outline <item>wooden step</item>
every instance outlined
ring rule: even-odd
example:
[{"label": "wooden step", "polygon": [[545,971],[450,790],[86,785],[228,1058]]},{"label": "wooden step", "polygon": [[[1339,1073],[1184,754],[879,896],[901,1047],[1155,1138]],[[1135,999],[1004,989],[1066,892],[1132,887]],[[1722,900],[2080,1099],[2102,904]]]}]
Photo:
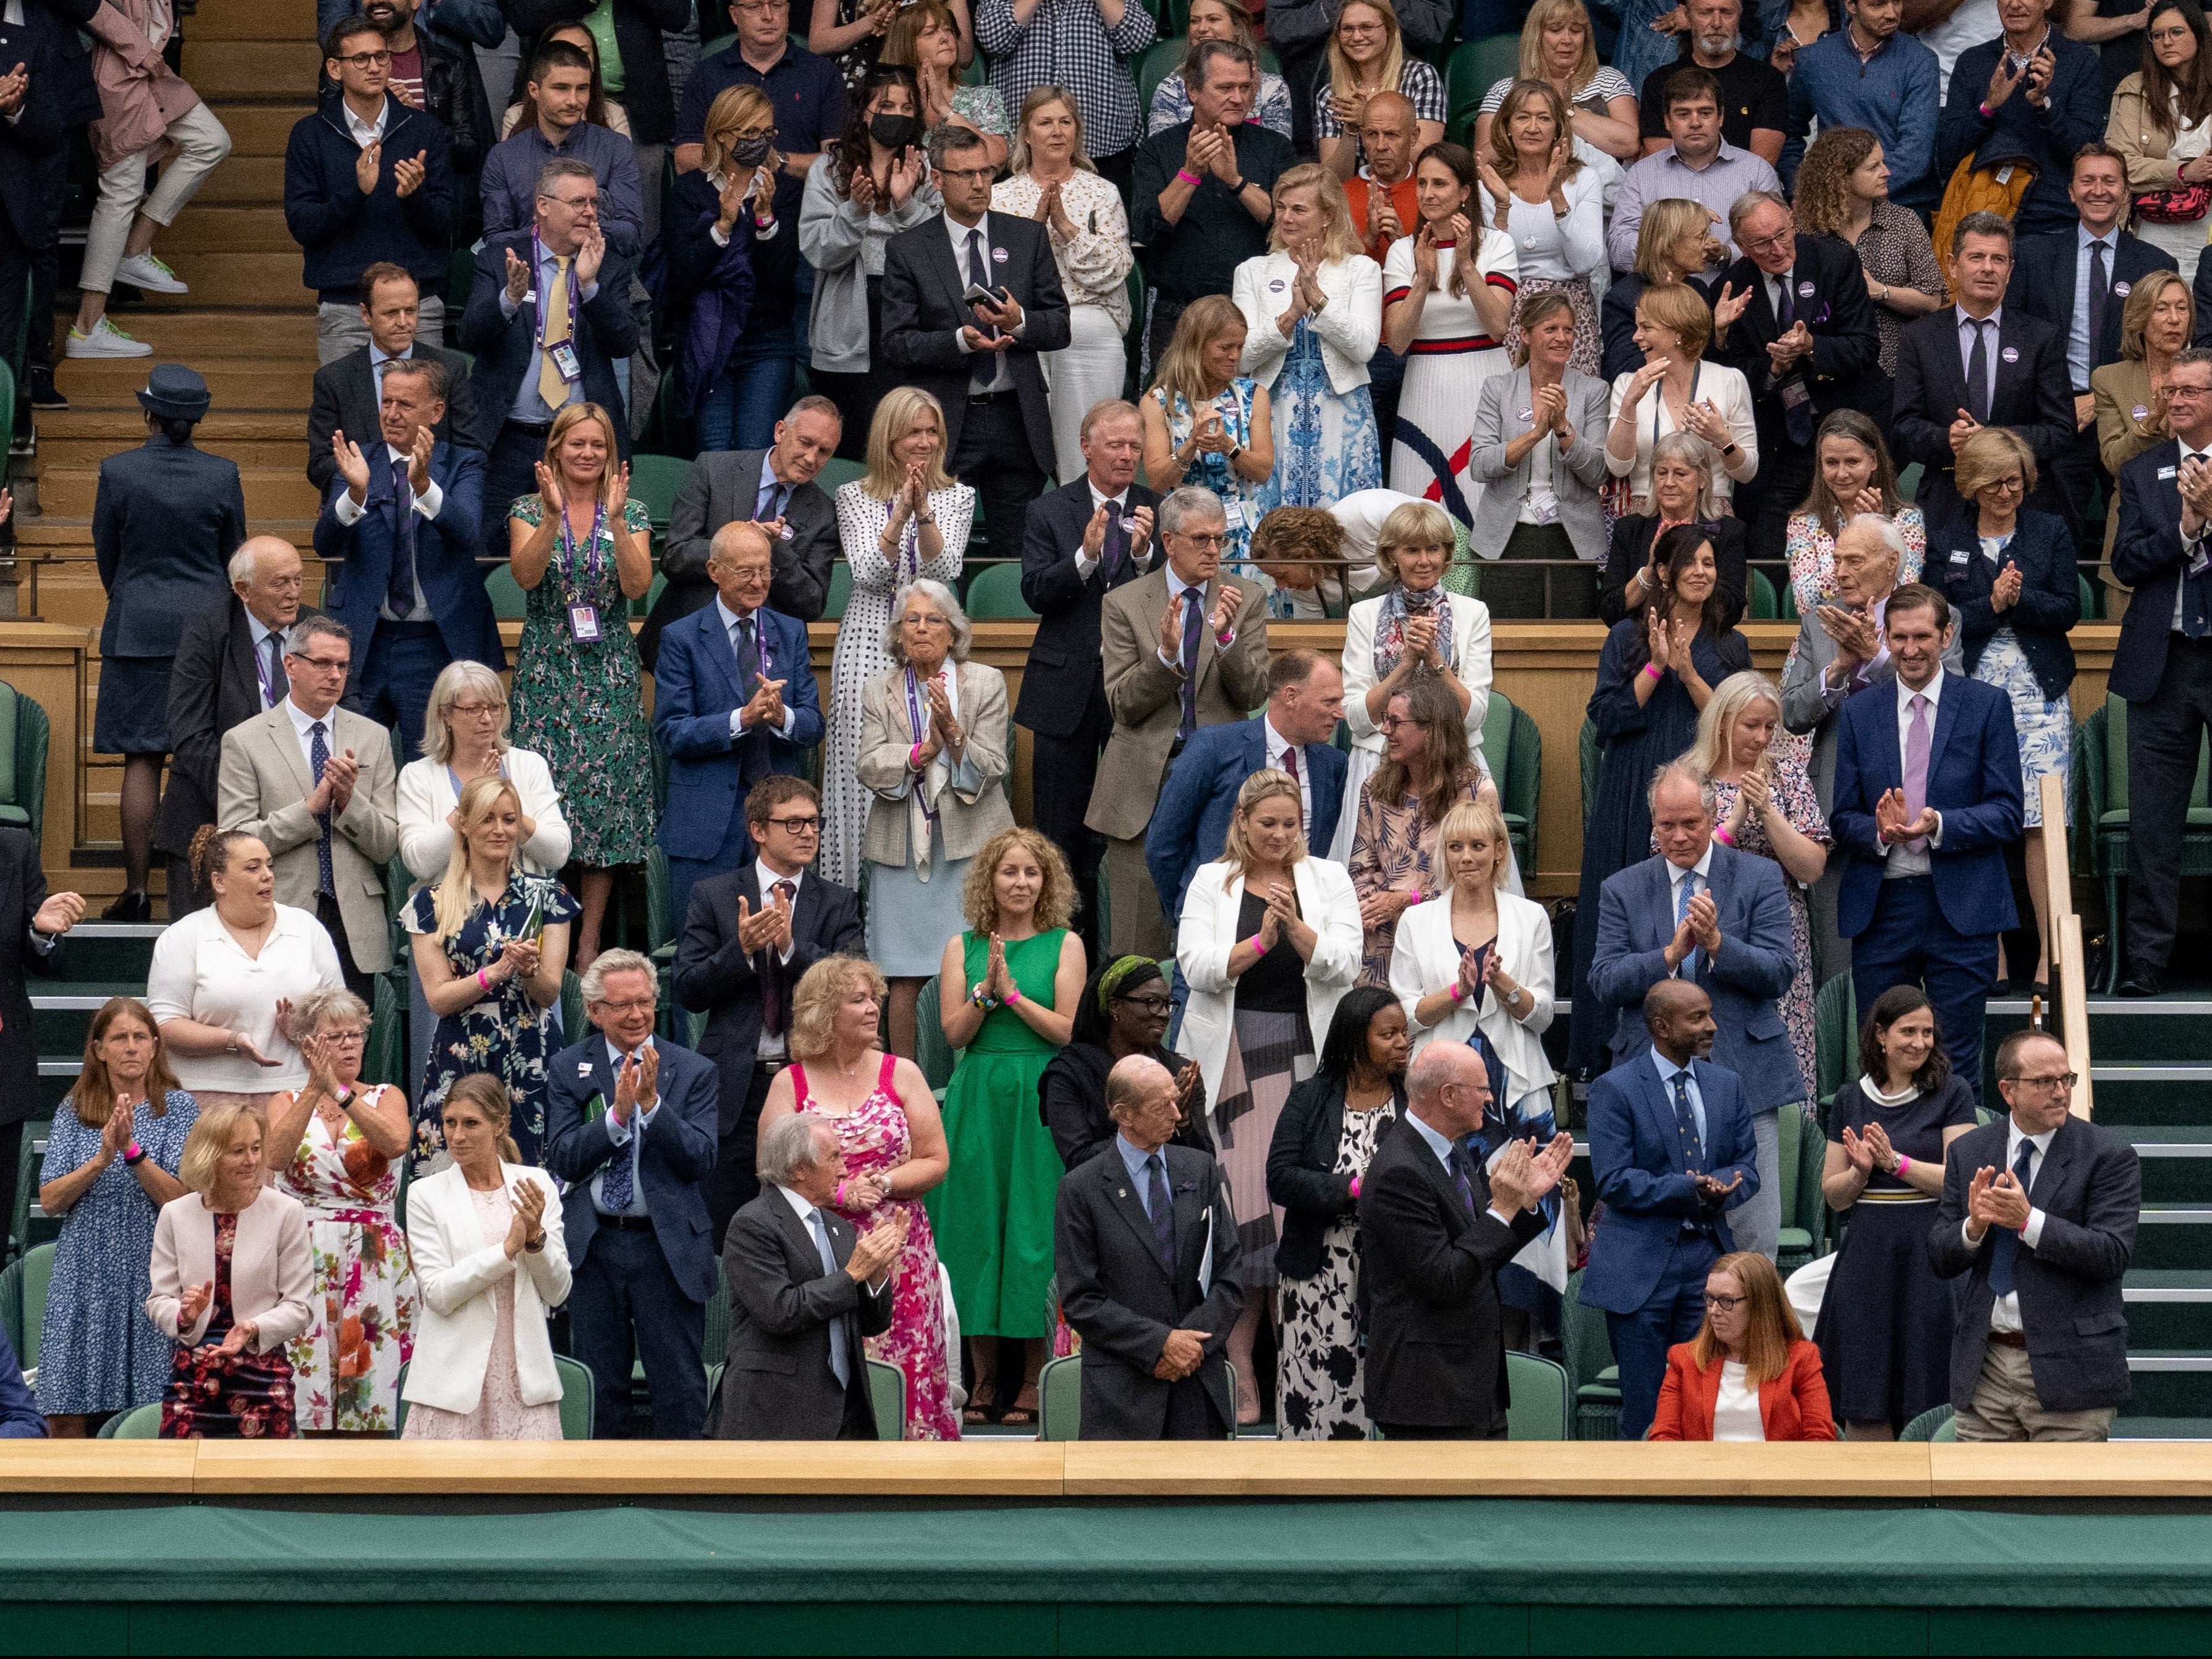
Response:
[{"label": "wooden step", "polygon": [[[209,384],[212,412],[245,409],[297,411],[304,431],[304,415],[311,404],[313,364],[266,358],[229,359],[213,355],[195,355],[191,360]],[[137,411],[136,393],[145,387],[150,366],[163,360],[159,354],[150,358],[65,360],[58,371],[58,384],[72,403],[71,416],[81,401],[89,412]],[[56,421],[57,434],[68,431],[65,423]]]},{"label": "wooden step", "polygon": [[312,112],[315,106],[312,96],[303,90],[296,102],[234,102],[210,99],[209,106],[232,136],[233,152],[203,189],[203,193],[242,158],[284,156],[291,130],[299,119]]},{"label": "wooden step", "polygon": [[209,0],[192,15],[185,29],[188,41],[238,41],[290,42],[312,41],[317,37],[315,0]]},{"label": "wooden step", "polygon": [[287,228],[281,211],[281,185],[276,207],[192,205],[186,209],[174,225],[161,234],[159,244],[164,259],[174,264],[179,257],[197,252],[229,254],[297,251],[298,245]]},{"label": "wooden step", "polygon": [[302,257],[295,244],[281,250],[242,252],[180,251],[171,257],[157,239],[156,249],[192,292],[176,296],[145,295],[146,310],[217,309],[254,312],[256,321],[270,312],[312,312],[316,296],[301,284]]},{"label": "wooden step", "polygon": [[[195,205],[254,207],[275,215],[280,226],[285,165],[282,155],[242,155],[234,153],[208,179],[195,199]],[[179,222],[179,231],[194,215],[189,210]]]},{"label": "wooden step", "polygon": [[[248,527],[258,528],[264,518],[312,519],[320,506],[319,496],[300,467],[265,466],[241,469]],[[66,467],[41,475],[40,485],[42,506],[49,512],[89,515],[98,487],[96,469]]]},{"label": "wooden step", "polygon": [[[155,347],[157,360],[197,362],[213,355],[234,359],[258,357],[304,364],[311,376],[316,355],[316,322],[311,312],[270,311],[246,320],[236,312],[191,306],[186,295],[175,309],[154,309],[138,303],[112,309],[118,325]],[[42,414],[38,423],[42,437],[56,415]]]},{"label": "wooden step", "polygon": [[295,102],[312,97],[321,65],[319,51],[311,39],[248,41],[202,40],[188,24],[183,50],[183,76],[212,106],[219,100]]}]

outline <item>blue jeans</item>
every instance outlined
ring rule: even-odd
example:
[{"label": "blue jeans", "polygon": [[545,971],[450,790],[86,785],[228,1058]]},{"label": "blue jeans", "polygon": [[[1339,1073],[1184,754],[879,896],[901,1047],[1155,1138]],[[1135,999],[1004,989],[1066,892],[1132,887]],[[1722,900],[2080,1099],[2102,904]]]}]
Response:
[{"label": "blue jeans", "polygon": [[700,451],[767,449],[774,443],[774,428],[789,403],[799,346],[790,330],[779,329],[765,336],[747,335],[740,342],[727,366],[709,390],[697,415],[697,438]]}]

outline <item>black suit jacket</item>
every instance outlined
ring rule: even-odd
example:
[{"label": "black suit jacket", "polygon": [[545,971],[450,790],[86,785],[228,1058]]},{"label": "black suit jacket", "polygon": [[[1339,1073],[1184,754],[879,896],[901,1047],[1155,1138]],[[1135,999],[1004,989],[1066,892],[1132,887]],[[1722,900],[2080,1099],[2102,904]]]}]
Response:
[{"label": "black suit jacket", "polygon": [[[334,433],[341,431],[367,451],[381,441],[378,393],[367,347],[362,347],[318,368],[313,377],[311,409],[307,421],[307,477],[325,498],[337,466],[331,449]],[[496,420],[487,427],[471,385],[469,361],[459,353],[418,342],[414,354],[439,362],[446,369],[447,416],[433,431],[435,439],[488,453],[497,429]]]},{"label": "black suit jacket", "polygon": [[[1336,1174],[1334,1167],[1344,1125],[1345,1101],[1343,1087],[1325,1075],[1316,1075],[1294,1087],[1279,1117],[1266,1163],[1268,1199],[1285,1210],[1282,1235],[1276,1254],[1277,1269],[1283,1279],[1307,1279],[1322,1269],[1326,1231],[1334,1222],[1357,1215],[1357,1202],[1351,1193],[1352,1177]],[[1401,1088],[1390,1105],[1378,1109],[1388,1119],[1378,1132],[1377,1146],[1390,1135],[1405,1106]]]},{"label": "black suit jacket", "polygon": [[1476,1438],[1503,1436],[1510,1394],[1495,1274],[1545,1226],[1540,1212],[1523,1211],[1509,1228],[1487,1214],[1488,1186],[1477,1159],[1468,1156],[1477,1209],[1470,1214],[1436,1154],[1409,1118],[1403,1117],[1381,1143],[1364,1177],[1358,1206],[1362,1304],[1367,1315],[1366,1408],[1370,1422],[1472,1429]]},{"label": "black suit jacket", "polygon": [[[733,870],[702,880],[692,887],[672,973],[673,995],[682,1007],[709,1016],[697,1051],[717,1066],[720,1080],[718,1135],[726,1140],[738,1125],[756,1068],[762,1020],[760,963],[765,954],[747,954],[738,939],[738,905],[741,897],[757,915],[763,908],[755,860]],[[810,870],[802,878],[793,908],[793,955],[785,966],[785,984],[793,991],[805,972],[824,958],[839,954],[865,954],[866,946],[857,895]]]},{"label": "black suit jacket", "polygon": [[[1793,309],[1815,342],[1805,375],[1813,397],[1814,425],[1838,409],[1854,407],[1861,379],[1878,368],[1878,344],[1874,314],[1858,257],[1850,246],[1831,237],[1800,234],[1795,239]],[[1752,294],[1748,306],[1728,333],[1726,345],[1717,344],[1707,354],[1744,372],[1751,387],[1763,471],[1768,460],[1791,448],[1767,349],[1782,334],[1768,292],[1765,275],[1747,255],[1725,270],[1722,286]]]},{"label": "black suit jacket", "polygon": [[[1924,469],[1915,500],[1931,525],[1960,512],[1965,506],[1955,487],[1949,429],[1967,403],[1957,309],[1947,306],[1911,324],[1899,337],[1891,441],[1898,466],[1917,461]],[[2063,330],[2008,305],[2000,311],[1995,385],[1988,425],[2010,427],[2030,445],[2042,474],[2033,503],[2064,518],[2079,539],[2079,509],[2057,485],[2051,463],[2074,445],[2076,429]]]},{"label": "black suit jacket", "polygon": [[2171,438],[2123,463],[2118,475],[2119,534],[2112,551],[2112,569],[2114,578],[2132,589],[2108,681],[2108,690],[2130,702],[2147,702],[2157,693],[2167,657],[2177,590],[2189,555],[2179,531],[2182,506],[2177,480],[2181,447]]},{"label": "black suit jacket", "polygon": [[[945,457],[956,454],[966,412],[972,356],[958,349],[959,330],[975,324],[975,315],[963,297],[968,276],[955,258],[945,215],[941,212],[889,241],[882,283],[881,320],[885,360],[907,372],[902,378],[935,394],[945,412]],[[986,215],[985,227],[992,251],[991,287],[1007,288],[1025,315],[1019,341],[1006,354],[1036,463],[1048,477],[1057,470],[1049,409],[1038,354],[1065,348],[1070,339],[1069,312],[1046,231],[1032,220],[995,211]]]},{"label": "black suit jacket", "polygon": [[[511,251],[526,263],[532,260],[532,233],[527,230],[484,241],[479,249],[474,280],[457,336],[458,346],[475,355],[471,386],[489,437],[495,437],[514,406],[535,347],[537,306],[526,297],[511,318],[503,317],[500,301],[506,285],[506,254]],[[581,390],[585,398],[614,413],[617,450],[627,459],[631,445],[629,421],[619,417],[623,404],[613,363],[635,354],[639,337],[629,297],[635,263],[609,251],[604,258],[592,296],[583,300],[573,321],[574,340],[582,373]]]},{"label": "black suit jacket", "polygon": [[54,153],[64,141],[65,129],[55,89],[49,84],[54,59],[40,29],[30,21],[38,0],[30,0],[24,25],[11,27],[0,20],[0,72],[10,71],[19,63],[26,66],[29,83],[19,119],[12,123],[0,119],[0,208],[20,245],[36,247],[45,239],[46,227],[37,199],[34,162]]},{"label": "black suit jacket", "polygon": [[[705,570],[714,535],[732,522],[751,522],[758,508],[760,476],[766,451],[702,452],[675,497],[659,571],[668,579],[637,638],[641,658],[650,671],[655,662],[662,629],[706,605],[716,591]],[[841,552],[834,501],[817,483],[809,482],[792,488],[783,515],[792,539],[772,542],[772,578],[768,608],[808,623],[822,619],[834,562]]]},{"label": "black suit jacket", "polygon": [[24,974],[54,972],[63,945],[41,952],[33,943],[29,923],[48,895],[35,839],[26,830],[0,826],[0,1127],[22,1122],[40,1113],[34,1018]]},{"label": "black suit jacket", "polygon": [[[2015,1258],[2015,1286],[2038,1399],[2047,1411],[2071,1411],[2118,1406],[2131,1394],[2122,1281],[2131,1258],[2142,1198],[2141,1168],[2136,1150],[2083,1119],[2069,1117],[2060,1124],[2036,1172],[2028,1197],[2045,1219],[2035,1247],[2022,1240]],[[1951,1395],[1954,1410],[1968,1410],[1982,1371],[1995,1296],[1988,1283],[1995,1230],[1972,1248],[1963,1238],[1968,1188],[1978,1169],[2005,1170],[2008,1118],[2002,1117],[1960,1137],[1946,1153],[1944,1188],[1928,1244],[1934,1271],[1943,1279],[1970,1275],[1960,1296],[1952,1349]]]},{"label": "black suit jacket", "polygon": [[[843,1270],[856,1241],[852,1226],[831,1210],[822,1210],[837,1272],[823,1275],[817,1245],[779,1188],[769,1185],[733,1215],[722,1250],[723,1273],[730,1288],[730,1325],[719,1428],[719,1438],[738,1439],[834,1439],[839,1438],[851,1395],[867,1400],[867,1371],[861,1339],[889,1329],[894,1309],[890,1281],[872,1293]],[[840,1390],[830,1360],[831,1328],[844,1323],[849,1365],[848,1386]],[[867,1437],[874,1438],[872,1413],[866,1413]]]},{"label": "black suit jacket", "polygon": [[[1040,1115],[1066,1169],[1078,1169],[1110,1146],[1118,1130],[1105,1107],[1106,1076],[1119,1057],[1103,1044],[1078,1040],[1063,1046],[1048,1063],[1038,1082]],[[1185,1121],[1173,1137],[1174,1143],[1212,1154],[1215,1148],[1206,1123],[1205,1086],[1201,1078],[1195,1084]],[[1190,1062],[1162,1046],[1151,1056],[1176,1075]]]},{"label": "black suit jacket", "polygon": [[[1039,616],[1014,713],[1017,724],[1047,736],[1068,738],[1082,729],[1086,717],[1108,722],[1101,651],[1101,610],[1106,593],[1152,569],[1123,560],[1113,583],[1108,583],[1103,563],[1085,578],[1078,573],[1075,560],[1094,509],[1087,475],[1033,501],[1028,510],[1021,550],[1023,598]],[[1133,481],[1124,493],[1127,512],[1144,506],[1157,513],[1161,499],[1156,492]],[[1148,560],[1157,561],[1159,543],[1157,533],[1146,550]]]},{"label": "black suit jacket", "polygon": [[[1237,1420],[1224,1356],[1227,1335],[1243,1308],[1237,1228],[1221,1167],[1211,1154],[1170,1143],[1162,1149],[1175,1217],[1173,1270],[1165,1269],[1156,1250],[1151,1221],[1115,1141],[1097,1157],[1064,1177],[1059,1186],[1055,1226],[1055,1262],[1064,1315],[1083,1339],[1081,1438],[1158,1440],[1165,1429],[1171,1384],[1152,1375],[1173,1329],[1203,1330],[1205,1355],[1196,1376],[1219,1413],[1224,1432]],[[1211,1238],[1211,1288],[1201,1287],[1198,1275]]]},{"label": "black suit jacket", "polygon": [[[1607,560],[1596,598],[1600,617],[1610,626],[1626,616],[1626,590],[1630,578],[1649,564],[1660,519],[1656,514],[1627,514],[1613,521]],[[1745,612],[1748,566],[1747,535],[1743,520],[1729,514],[1705,523],[1716,558],[1717,584],[1731,612],[1730,627],[1741,620]]]},{"label": "black suit jacket", "polygon": [[[2022,239],[2015,248],[2014,264],[2004,301],[2008,311],[2014,307],[2055,327],[2060,336],[2062,360],[2072,325],[2076,298],[2077,235],[2075,230]],[[2128,296],[2120,285],[2130,285],[2155,270],[2178,270],[2174,257],[2124,230],[2118,234],[2110,278],[2114,286],[2106,306],[2101,337],[2091,342],[2091,371],[2120,359],[2123,315]],[[2069,390],[2087,394],[2087,384]]]}]

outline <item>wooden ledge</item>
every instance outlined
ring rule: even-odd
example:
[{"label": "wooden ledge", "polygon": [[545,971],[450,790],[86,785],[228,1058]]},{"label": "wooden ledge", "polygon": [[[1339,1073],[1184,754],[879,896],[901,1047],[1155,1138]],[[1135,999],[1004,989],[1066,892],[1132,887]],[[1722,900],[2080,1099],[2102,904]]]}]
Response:
[{"label": "wooden ledge", "polygon": [[2047,1444],[2024,1445],[1947,1443],[1929,1445],[1933,1495],[1937,1498],[2014,1500],[2040,1499],[2132,1499],[2184,1500],[2212,1499],[2212,1444],[2119,1442],[2093,1444]]},{"label": "wooden ledge", "polygon": [[87,1439],[11,1439],[0,1440],[0,1494],[188,1495],[193,1492],[199,1443],[182,1441],[131,1441]]}]

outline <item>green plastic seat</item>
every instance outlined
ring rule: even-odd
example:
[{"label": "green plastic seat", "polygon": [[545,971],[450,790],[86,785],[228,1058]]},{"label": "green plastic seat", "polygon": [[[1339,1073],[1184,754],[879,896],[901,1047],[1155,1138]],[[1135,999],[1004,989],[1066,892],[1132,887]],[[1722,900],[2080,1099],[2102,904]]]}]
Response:
[{"label": "green plastic seat", "polygon": [[834,457],[823,464],[815,481],[818,487],[832,497],[844,484],[865,478],[866,468],[862,463],[842,457]]},{"label": "green plastic seat", "polygon": [[1826,1149],[1825,1135],[1795,1104],[1784,1104],[1777,1113],[1780,1214],[1776,1268],[1785,1277],[1825,1251],[1828,1211],[1819,1184]]},{"label": "green plastic seat", "polygon": [[1534,718],[1493,687],[1486,709],[1481,741],[1484,757],[1498,790],[1501,812],[1518,865],[1525,875],[1534,869],[1537,840],[1536,826],[1542,769],[1541,733]]},{"label": "green plastic seat", "polygon": [[1521,37],[1516,33],[1493,36],[1462,44],[1452,51],[1444,65],[1447,104],[1446,136],[1452,142],[1468,144],[1480,104],[1492,83],[1518,75]]},{"label": "green plastic seat", "polygon": [[850,599],[853,588],[853,578],[849,565],[840,558],[833,566],[825,600],[823,620],[834,622],[842,621]]},{"label": "green plastic seat", "polygon": [[1749,572],[1747,604],[1748,615],[1751,620],[1764,621],[1777,620],[1778,614],[1778,601],[1772,581],[1764,572],[1753,568]]},{"label": "green plastic seat", "polygon": [[46,767],[51,739],[51,722],[42,705],[0,681],[0,825],[26,829],[37,841],[42,831]]},{"label": "green plastic seat", "polygon": [[1858,1073],[1858,1025],[1854,984],[1849,972],[1837,975],[1821,986],[1815,997],[1816,1087],[1824,1118],[1837,1091]]},{"label": "green plastic seat", "polygon": [[[590,1370],[579,1360],[557,1352],[553,1357],[563,1392],[559,1406],[563,1441],[591,1440],[593,1437],[593,1416],[595,1406],[595,1383]],[[395,1432],[403,1436],[410,1404],[403,1396],[408,1366],[402,1365],[398,1382],[402,1393],[395,1412]],[[155,1412],[158,1422],[158,1407],[139,1408]],[[151,1430],[143,1438],[154,1438]]]},{"label": "green plastic seat", "polygon": [[1510,1400],[1508,1413],[1508,1439],[1520,1441],[1564,1441],[1572,1438],[1569,1372],[1558,1362],[1520,1352],[1509,1352],[1506,1356]]},{"label": "green plastic seat", "polygon": [[123,1439],[158,1438],[162,1406],[158,1402],[149,1402],[111,1417],[99,1430],[99,1438]]},{"label": "green plastic seat", "polygon": [[1159,39],[1146,50],[1136,66],[1135,76],[1140,122],[1148,125],[1152,102],[1160,83],[1178,69],[1188,50],[1188,41],[1182,37]]},{"label": "green plastic seat", "polygon": [[2077,572],[2077,582],[2079,592],[2080,620],[2084,621],[2097,619],[2100,615],[2096,589],[2087,578]]},{"label": "green plastic seat", "polygon": [[690,476],[692,463],[677,457],[636,452],[632,454],[629,494],[646,507],[654,530],[665,533],[670,522],[675,495]]},{"label": "green plastic seat", "polygon": [[945,1040],[941,1022],[941,994],[939,977],[932,976],[925,984],[919,996],[916,1017],[918,1063],[933,1090],[941,1097],[951,1080],[957,1065],[957,1055]]},{"label": "green plastic seat", "polygon": [[501,621],[522,621],[526,617],[527,596],[516,580],[509,566],[501,564],[491,567],[485,574],[485,587],[496,618]]},{"label": "green plastic seat", "polygon": [[43,1324],[57,1246],[49,1241],[27,1250],[0,1273],[0,1327],[3,1327],[24,1370],[37,1366],[42,1342]]},{"label": "green plastic seat", "polygon": [[965,607],[971,621],[1033,620],[1037,616],[1020,592],[1021,566],[1015,561],[985,566],[977,572],[970,582]]},{"label": "green plastic seat", "polygon": [[[1080,1438],[1081,1405],[1080,1378],[1081,1354],[1058,1357],[1047,1362],[1041,1371],[1038,1384],[1039,1403],[1038,1438],[1042,1441],[1073,1441]],[[1237,1377],[1234,1366],[1227,1367],[1231,1396],[1235,1397]],[[1233,1440],[1237,1438],[1233,1426],[1225,1438]]]},{"label": "green plastic seat", "polygon": [[1584,1440],[1607,1440],[1616,1438],[1620,1403],[1617,1367],[1613,1365],[1606,1318],[1601,1311],[1586,1307],[1578,1300],[1582,1273],[1571,1275],[1563,1304],[1563,1353],[1574,1394],[1574,1438]]},{"label": "green plastic seat", "polygon": [[[42,1210],[34,1215],[34,1202],[44,1145],[51,1131],[51,1118],[27,1122],[22,1131],[22,1151],[18,1161],[16,1184],[9,1212],[8,1241],[16,1257],[57,1236],[59,1220],[45,1216]],[[21,1362],[27,1365],[33,1363],[27,1357]],[[43,1291],[38,1303],[43,1307]]]},{"label": "green plastic seat", "polygon": [[904,1373],[896,1365],[873,1359],[866,1361],[870,1396],[878,1441],[896,1441],[903,1438],[906,1386]]},{"label": "green plastic seat", "polygon": [[[1941,1438],[1955,1440],[1954,1408],[1947,1403],[1931,1408],[1916,1417],[1903,1428],[1897,1438],[1900,1443],[1927,1443]],[[1948,1436],[1942,1435],[1941,1432],[1948,1426],[1951,1431]]]},{"label": "green plastic seat", "polygon": [[1954,1413],[1938,1424],[1929,1437],[1931,1443],[1944,1444],[1955,1443],[1959,1438],[1957,1419]]}]

